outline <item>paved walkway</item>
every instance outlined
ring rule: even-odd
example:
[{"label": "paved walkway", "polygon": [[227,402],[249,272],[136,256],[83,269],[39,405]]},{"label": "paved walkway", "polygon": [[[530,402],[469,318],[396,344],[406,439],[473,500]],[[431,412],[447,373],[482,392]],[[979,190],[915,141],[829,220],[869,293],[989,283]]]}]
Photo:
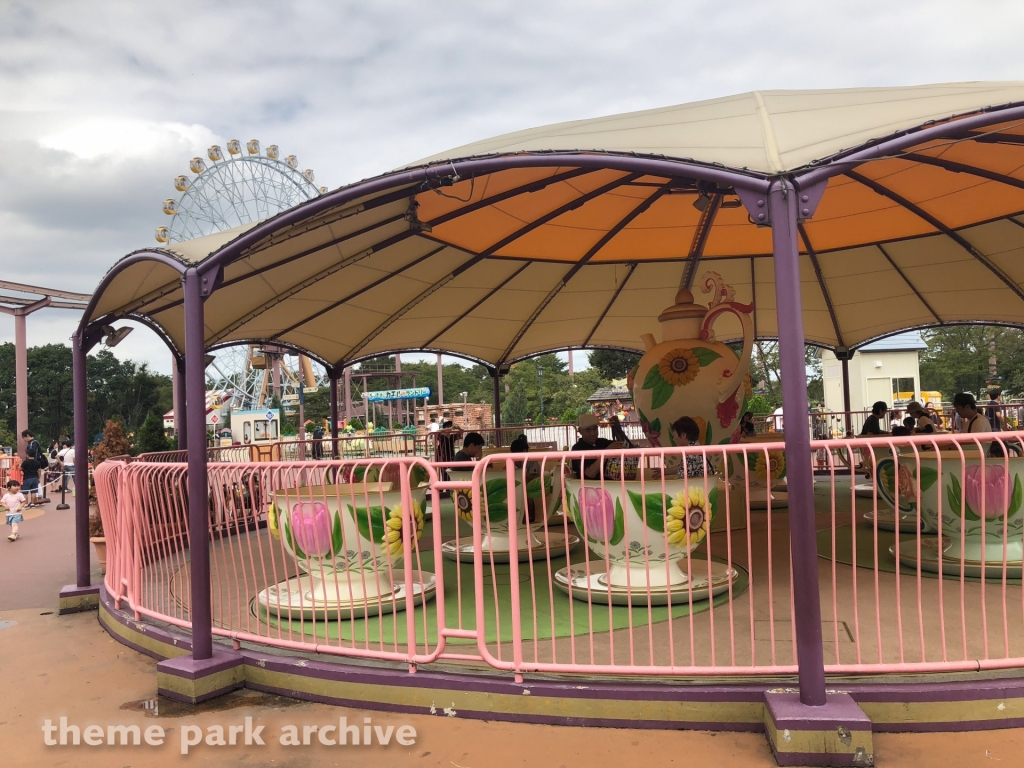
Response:
[{"label": "paved walkway", "polygon": [[[61,617],[54,614],[59,587],[74,580],[72,512],[54,510],[55,502],[40,517],[26,521],[21,540],[13,545],[0,538],[0,752],[3,766],[167,766],[219,764],[224,766],[321,765],[462,768],[548,768],[690,765],[774,766],[765,738],[759,734],[652,731],[542,726],[403,715],[305,703],[244,690],[195,708],[159,700],[155,711],[146,704],[155,701],[155,661],[113,641],[97,622],[95,613]],[[875,735],[876,761],[880,767],[1017,765],[1024,750],[1024,729],[956,734],[917,734]],[[309,726],[336,723],[341,716],[351,725],[370,717],[376,726],[413,725],[418,735],[415,746],[341,748],[316,745],[285,748],[276,742],[283,725]],[[74,725],[160,725],[168,733],[164,746],[44,746],[42,726],[47,717],[56,722],[63,716]],[[179,753],[183,727],[243,724],[245,716],[264,727],[265,746],[197,746],[187,758]]]}]

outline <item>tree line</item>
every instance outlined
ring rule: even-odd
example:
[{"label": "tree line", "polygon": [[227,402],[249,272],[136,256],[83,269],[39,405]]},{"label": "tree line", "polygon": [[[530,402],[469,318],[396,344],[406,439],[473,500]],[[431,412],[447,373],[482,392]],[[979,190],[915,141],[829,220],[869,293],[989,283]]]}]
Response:
[{"label": "tree line", "polygon": [[[102,432],[108,419],[123,421],[125,432],[130,434],[138,431],[149,415],[160,417],[172,407],[172,385],[170,377],[151,371],[145,363],[118,360],[109,350],[101,349],[87,358],[88,386],[88,425],[90,438]],[[27,356],[28,408],[29,428],[44,445],[54,440],[73,437],[72,351],[68,345],[50,344],[28,348]],[[0,445],[9,446],[16,444],[15,349],[12,343],[0,344]]]}]

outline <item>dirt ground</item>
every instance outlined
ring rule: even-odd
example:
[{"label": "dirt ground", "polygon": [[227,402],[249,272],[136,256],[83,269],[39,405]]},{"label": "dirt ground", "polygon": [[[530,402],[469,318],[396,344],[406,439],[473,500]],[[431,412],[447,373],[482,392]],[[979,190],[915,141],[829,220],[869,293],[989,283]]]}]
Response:
[{"label": "dirt ground", "polygon": [[[13,545],[0,538],[0,764],[6,766],[165,766],[218,764],[224,766],[407,766],[449,768],[559,767],[645,765],[775,766],[764,735],[750,734],[556,727],[394,714],[299,702],[244,690],[194,708],[156,699],[155,661],[115,642],[98,624],[95,612],[63,617],[55,614],[58,588],[74,579],[72,512],[55,510],[51,504],[44,514],[22,525],[22,538]],[[876,764],[883,767],[1019,765],[1024,748],[1024,729],[951,734],[875,734]],[[362,725],[367,717],[386,734],[388,726],[412,726],[417,731],[414,745],[325,747],[311,734],[311,745],[286,747],[277,742],[284,726],[295,724],[301,741],[303,727],[336,724],[340,718]],[[151,725],[164,730],[164,744],[132,746],[45,745],[43,727],[47,718],[57,725],[61,717],[76,726],[138,725],[143,735]],[[181,754],[182,733],[191,725],[204,735],[210,726],[223,726],[227,738],[230,726],[241,725],[251,716],[253,729],[262,725],[264,745],[194,746],[186,756]]]}]

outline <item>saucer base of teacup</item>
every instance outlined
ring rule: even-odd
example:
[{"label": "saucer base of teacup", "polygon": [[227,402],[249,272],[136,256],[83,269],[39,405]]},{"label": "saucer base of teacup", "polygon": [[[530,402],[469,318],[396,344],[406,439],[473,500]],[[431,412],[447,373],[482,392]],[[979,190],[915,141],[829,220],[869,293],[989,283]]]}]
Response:
[{"label": "saucer base of teacup", "polygon": [[410,597],[415,606],[434,598],[437,587],[435,573],[412,570],[411,597],[404,581],[404,570],[400,565],[395,571],[391,592],[366,597],[358,594],[363,577],[359,572],[342,572],[321,576],[305,574],[274,585],[258,593],[254,601],[260,607],[282,619],[313,619],[331,621],[365,618],[405,610]]},{"label": "saucer base of teacup", "polygon": [[[877,519],[877,529],[888,531],[895,531],[897,527],[896,514],[894,509],[879,508],[876,515],[874,511],[868,511],[863,515],[863,519],[870,524],[874,525]],[[900,513],[898,527],[900,533],[916,533],[919,529],[924,533],[924,521],[918,519],[917,512],[911,513]]]},{"label": "saucer base of teacup", "polygon": [[[573,547],[581,540],[578,535],[548,530],[547,535],[548,544],[545,544],[543,530],[538,531],[534,528],[532,541],[527,542],[524,531],[519,532],[518,561],[522,562],[547,558],[564,556],[567,549]],[[506,537],[495,537],[489,540],[485,538],[482,551],[483,563],[508,563],[511,559],[511,548]],[[442,554],[446,559],[470,563],[474,561],[474,549],[471,536],[466,536],[459,539],[458,544],[453,539],[442,544]]]},{"label": "saucer base of teacup", "polygon": [[[648,604],[659,606],[688,604],[691,600],[697,602],[727,592],[740,576],[738,570],[716,560],[710,562],[710,581],[708,560],[693,558],[688,565],[685,560],[671,563],[669,567],[679,568],[684,574],[683,583],[657,587],[640,587],[629,589],[607,584],[607,566],[603,560],[593,560],[557,570],[554,577],[554,585],[577,600],[608,604],[642,607]],[[665,567],[659,563],[651,567]]]},{"label": "saucer base of teacup", "polygon": [[[920,561],[918,557],[918,542],[916,538],[900,541],[890,547],[890,553],[897,556],[901,564],[915,569],[920,562],[921,570],[959,578],[962,570],[964,576],[978,578],[984,577],[989,580],[1000,580],[1003,575],[1003,563],[1001,558],[986,559],[984,563],[975,559],[965,559],[961,560],[957,551],[959,542],[954,542],[949,536],[941,537],[942,546],[941,561],[939,551],[940,537],[921,537],[920,542]],[[1024,564],[1021,560],[1008,559],[1006,563],[1006,578],[1021,578]]]}]

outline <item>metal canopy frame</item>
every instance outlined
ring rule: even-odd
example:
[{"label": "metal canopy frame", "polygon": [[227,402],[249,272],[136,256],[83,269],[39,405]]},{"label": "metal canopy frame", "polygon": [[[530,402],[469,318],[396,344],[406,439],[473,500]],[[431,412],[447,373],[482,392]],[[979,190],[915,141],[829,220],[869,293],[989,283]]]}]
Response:
[{"label": "metal canopy frame", "polygon": [[[756,173],[682,160],[600,152],[532,152],[448,160],[392,173],[337,190],[281,214],[248,231],[197,264],[189,265],[167,254],[154,252],[133,254],[110,270],[90,304],[91,308],[113,277],[133,259],[153,258],[169,264],[182,276],[186,333],[187,401],[205,403],[204,357],[204,302],[218,289],[225,267],[254,252],[280,232],[302,226],[334,209],[344,217],[347,205],[372,194],[382,194],[392,201],[400,200],[417,186],[515,168],[570,167],[577,169],[616,170],[637,176],[646,174],[714,185],[738,194],[754,223],[771,227],[784,408],[791,413],[806,412],[807,403],[800,265],[801,221],[811,219],[829,178],[843,174],[862,180],[855,167],[877,159],[900,157],[914,163],[916,154],[902,151],[932,140],[988,138],[977,130],[1024,117],[1024,106],[1016,104],[982,110],[969,116],[898,132],[887,138],[870,141],[815,164],[779,174]],[[819,708],[826,705],[811,467],[809,462],[794,461],[790,465],[789,485],[794,614],[802,705]],[[193,642],[192,656],[199,661],[212,655],[205,443],[197,439],[188,442]],[[75,338],[76,421],[84,416],[84,351],[94,342],[96,326],[85,319]],[[795,456],[809,455],[810,439],[806,430],[787,430],[784,447]],[[203,434],[205,408],[188,409],[190,434]],[[336,412],[338,368],[362,359],[352,356],[331,367],[332,414]],[[507,353],[494,369],[496,393],[501,368],[511,362]],[[76,441],[84,455],[85,429],[76,429]],[[88,531],[78,528],[79,558]],[[968,168],[944,167],[947,172],[973,172]],[[453,354],[442,349],[421,350]],[[84,494],[77,503],[88,504]],[[834,323],[836,314],[828,301]],[[819,281],[822,277],[813,257]],[[572,278],[571,269],[562,282]],[[807,251],[814,253],[808,238]]]}]

